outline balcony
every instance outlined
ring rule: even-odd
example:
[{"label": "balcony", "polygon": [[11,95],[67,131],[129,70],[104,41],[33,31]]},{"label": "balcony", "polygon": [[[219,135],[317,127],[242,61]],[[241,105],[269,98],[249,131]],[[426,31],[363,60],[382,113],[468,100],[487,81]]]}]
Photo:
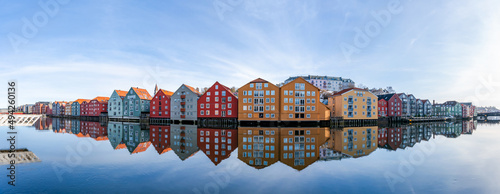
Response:
[{"label": "balcony", "polygon": [[185,99],[186,97],[186,95],[181,95],[181,99]]},{"label": "balcony", "polygon": [[185,119],[187,117],[185,115],[181,115],[180,118]]},{"label": "balcony", "polygon": [[180,110],[181,112],[185,112],[187,110],[185,108],[181,108]]},{"label": "balcony", "polygon": [[179,103],[183,106],[187,103],[185,102],[184,102]]}]

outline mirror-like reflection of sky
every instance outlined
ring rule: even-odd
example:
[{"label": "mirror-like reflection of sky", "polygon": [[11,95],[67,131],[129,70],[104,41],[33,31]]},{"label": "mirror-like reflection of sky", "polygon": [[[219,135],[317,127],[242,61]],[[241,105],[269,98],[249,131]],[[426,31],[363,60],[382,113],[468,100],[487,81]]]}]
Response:
[{"label": "mirror-like reflection of sky", "polygon": [[[127,135],[118,135],[133,137],[119,143],[123,143],[123,149],[115,149],[110,141],[116,135],[110,125],[94,125],[87,138],[84,131],[67,130],[62,133],[60,124],[49,126],[49,130],[37,130],[33,127],[19,127],[18,147],[26,147],[40,158],[43,162],[18,165],[15,189],[7,185],[6,170],[2,170],[0,193],[57,192],[110,192],[114,193],[147,192],[196,193],[234,192],[253,193],[257,192],[272,193],[296,193],[367,192],[466,193],[500,193],[500,168],[498,164],[500,160],[500,124],[481,124],[473,125],[465,122],[445,125],[430,124],[393,128],[368,127],[335,129],[317,128],[301,128],[242,128],[235,130],[216,130],[193,128],[171,125],[167,134],[163,131],[159,133],[153,126],[148,126],[148,130],[140,129],[127,129]],[[226,136],[224,148],[229,150],[225,157],[214,157],[214,137],[210,140],[212,144],[200,140],[201,132],[206,136],[217,134],[222,136],[222,131]],[[259,161],[242,153],[259,153],[247,149],[246,145],[258,146],[259,142],[243,142],[243,138],[258,139],[253,136],[262,136],[263,157],[261,165],[254,163]],[[294,147],[299,145],[284,143],[284,138],[303,142],[304,157],[283,158],[285,153],[302,154],[295,151],[284,150],[286,145]],[[171,140],[163,154],[159,155],[163,150],[154,148],[159,145],[158,140]],[[140,138],[142,132],[146,132],[142,138],[152,144],[148,147],[139,139],[134,142],[136,133]],[[337,154],[326,161],[321,153],[326,152]],[[356,140],[349,143],[349,129]],[[6,134],[7,127],[1,127],[0,133]],[[229,139],[233,139],[232,146],[238,146],[229,148]],[[407,145],[411,145],[412,138],[417,140],[412,147]],[[138,149],[141,145],[147,147],[145,151]],[[368,148],[374,142],[377,148]],[[266,160],[266,154],[275,154],[270,156]],[[294,139],[305,136],[304,140]],[[248,129],[254,130],[250,136]],[[370,135],[371,143],[366,139]],[[267,160],[267,166],[262,165]],[[355,149],[349,150],[350,145]]]}]

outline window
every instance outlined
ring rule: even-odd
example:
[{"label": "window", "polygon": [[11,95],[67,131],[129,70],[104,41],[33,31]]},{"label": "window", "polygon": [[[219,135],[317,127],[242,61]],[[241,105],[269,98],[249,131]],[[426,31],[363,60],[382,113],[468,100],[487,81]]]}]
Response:
[{"label": "window", "polygon": [[254,86],[254,84],[252,82],[250,85],[250,88],[253,88]]}]

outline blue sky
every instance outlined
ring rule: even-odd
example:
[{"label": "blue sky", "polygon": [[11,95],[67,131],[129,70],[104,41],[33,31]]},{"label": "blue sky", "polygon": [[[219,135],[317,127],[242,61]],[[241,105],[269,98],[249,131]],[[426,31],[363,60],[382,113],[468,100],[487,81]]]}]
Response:
[{"label": "blue sky", "polygon": [[[93,98],[97,96],[110,96],[114,89],[128,90],[132,86],[143,87],[152,92],[155,82],[163,89],[174,91],[183,83],[196,87],[210,87],[216,80],[226,85],[239,87],[259,76],[274,83],[281,82],[290,76],[311,74],[347,77],[370,88],[391,86],[399,92],[413,93],[418,97],[442,102],[447,100],[472,101],[479,105],[494,105],[500,107],[500,88],[500,35],[500,14],[498,10],[500,2],[494,0],[470,1],[465,0],[424,2],[407,0],[359,1],[326,1],[207,0],[189,4],[176,1],[70,1],[66,0],[14,1],[0,0],[0,82],[0,96],[6,96],[7,80],[17,79],[19,104],[32,103],[41,100],[74,100],[78,98]],[[368,37],[368,41],[360,43],[358,30]],[[58,3],[55,6],[41,6],[40,2]],[[346,54],[345,45],[350,45],[354,53]],[[388,13],[390,17],[375,17],[382,13]],[[6,102],[0,101],[0,107],[6,107]]]}]

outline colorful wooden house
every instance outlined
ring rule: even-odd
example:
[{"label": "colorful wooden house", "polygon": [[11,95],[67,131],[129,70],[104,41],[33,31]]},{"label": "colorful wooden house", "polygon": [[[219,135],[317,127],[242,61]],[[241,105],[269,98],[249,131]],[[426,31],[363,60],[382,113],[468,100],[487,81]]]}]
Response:
[{"label": "colorful wooden house", "polygon": [[171,97],[171,114],[170,116],[172,120],[184,120],[197,121],[197,102],[201,94],[196,90],[192,87],[184,84],[177,89]]},{"label": "colorful wooden house", "polygon": [[280,111],[280,102],[279,104],[280,91],[279,87],[263,79],[259,78],[246,84],[238,89],[238,120],[243,121],[279,121]]},{"label": "colorful wooden house", "polygon": [[81,105],[84,101],[88,102],[90,100],[86,99],[78,99],[72,102],[74,103],[71,103],[71,115],[74,116],[81,116]]},{"label": "colorful wooden house", "polygon": [[150,95],[146,89],[142,89],[137,87],[132,87],[128,92],[126,96],[123,100],[123,117],[129,117],[138,118],[140,117],[142,113],[149,113],[150,111],[150,101],[152,100],[152,96]]},{"label": "colorful wooden house", "polygon": [[[273,103],[278,99],[280,104],[277,108],[281,107],[280,114],[280,121],[313,121],[330,120],[330,109],[320,101],[320,89],[307,81],[303,77],[299,77],[282,86],[278,95],[264,98],[265,103]],[[265,110],[273,110],[272,104],[270,109],[269,105],[265,105]],[[271,92],[266,89],[266,94]]]},{"label": "colorful wooden house", "polygon": [[[378,98],[379,101],[383,100],[383,104],[384,108],[386,111],[384,111],[385,115],[383,116],[392,117],[401,117],[402,115],[402,101],[399,97],[398,95],[393,93],[394,94],[391,94],[379,95]],[[381,104],[382,103],[377,104],[380,106]],[[378,115],[381,116],[383,115]]]},{"label": "colorful wooden house", "polygon": [[238,118],[238,101],[237,97],[233,94],[229,88],[223,85],[218,82],[215,82],[198,100],[198,108],[199,110],[197,116],[199,118]]},{"label": "colorful wooden house", "polygon": [[338,92],[328,99],[328,105],[332,112],[332,117],[341,118],[347,120],[356,120],[354,119],[363,120],[372,120],[378,119],[378,115],[377,111],[378,103],[377,101],[378,97],[367,90],[358,88],[350,88]]},{"label": "colorful wooden house", "polygon": [[92,99],[87,106],[89,107],[89,115],[87,116],[100,116],[102,112],[103,113],[107,113],[108,107],[107,109],[109,98],[110,97],[97,97],[93,99]]},{"label": "colorful wooden house", "polygon": [[119,90],[114,90],[108,102],[108,117],[113,118],[122,118],[123,116],[123,100],[127,94],[127,91]]},{"label": "colorful wooden house", "polygon": [[159,89],[154,96],[151,101],[150,116],[152,118],[163,118],[168,119],[171,117],[170,114],[171,97],[174,93],[163,89]]}]

